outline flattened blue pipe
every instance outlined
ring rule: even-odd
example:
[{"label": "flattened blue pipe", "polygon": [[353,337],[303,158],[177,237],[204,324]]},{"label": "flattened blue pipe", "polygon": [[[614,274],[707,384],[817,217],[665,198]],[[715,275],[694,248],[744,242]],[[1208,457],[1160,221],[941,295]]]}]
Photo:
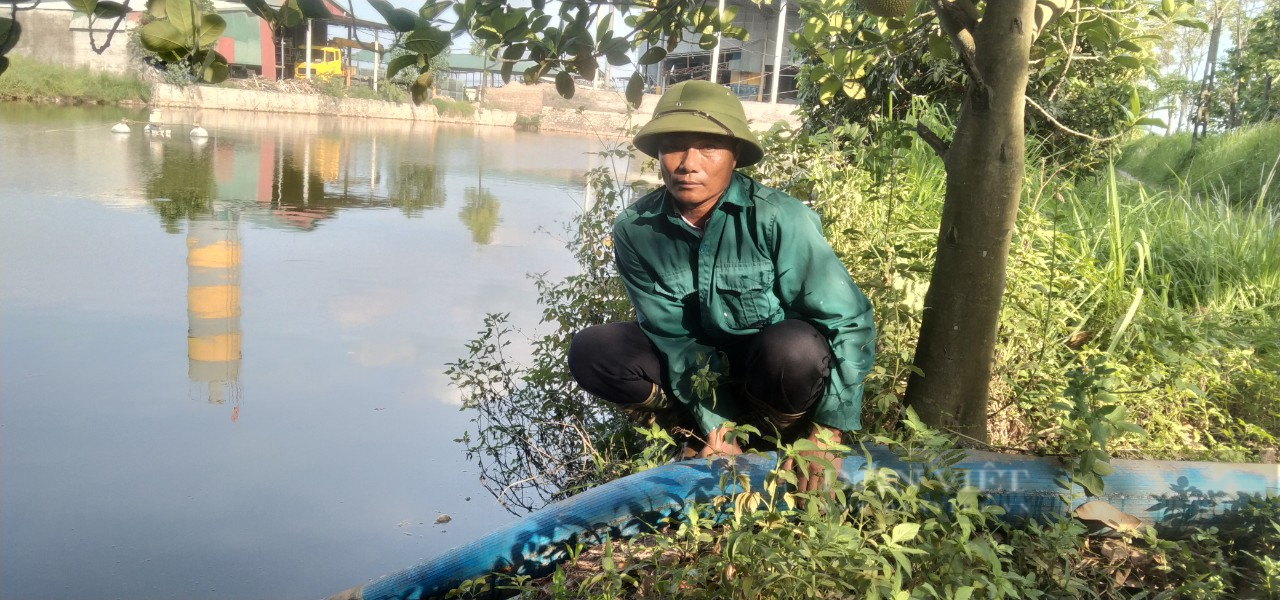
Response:
[{"label": "flattened blue pipe", "polygon": [[[544,575],[569,556],[567,548],[646,533],[659,521],[724,493],[721,482],[730,462],[691,460],[660,467],[610,482],[549,506],[524,519],[412,567],[332,596],[328,600],[378,600],[439,598],[466,580],[494,573]],[[971,451],[953,468],[963,473],[967,483],[982,491],[982,503],[1004,507],[1006,520],[1014,522],[1065,516],[1086,500],[1100,500],[1163,530],[1175,530],[1208,523],[1227,515],[1250,498],[1280,495],[1280,465],[1163,461],[1113,460],[1113,474],[1105,478],[1106,490],[1102,496],[1064,502],[1058,482],[1069,475],[1059,459]],[[903,461],[884,447],[868,446],[865,455],[853,455],[845,459],[840,476],[851,483],[861,483],[869,469],[889,469],[908,482],[926,475],[931,467]],[[766,474],[777,465],[772,455],[743,455],[732,462],[738,474],[746,476],[753,490],[761,488]]]}]

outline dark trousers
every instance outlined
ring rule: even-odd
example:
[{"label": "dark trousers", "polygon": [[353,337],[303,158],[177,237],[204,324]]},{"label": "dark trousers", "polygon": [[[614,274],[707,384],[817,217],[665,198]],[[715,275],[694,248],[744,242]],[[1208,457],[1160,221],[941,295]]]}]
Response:
[{"label": "dark trousers", "polygon": [[[806,321],[791,319],[766,327],[761,332],[717,349],[728,355],[730,396],[740,401],[750,398],[746,412],[752,413],[752,424],[762,425],[771,420],[770,413],[801,414],[809,412],[825,392],[833,359],[829,344],[815,328]],[[654,383],[670,393],[669,382],[663,382],[661,361],[657,351],[636,322],[620,322],[589,327],[577,333],[572,339],[568,356],[569,369],[581,387],[589,393],[616,404],[638,404],[648,399]]]}]

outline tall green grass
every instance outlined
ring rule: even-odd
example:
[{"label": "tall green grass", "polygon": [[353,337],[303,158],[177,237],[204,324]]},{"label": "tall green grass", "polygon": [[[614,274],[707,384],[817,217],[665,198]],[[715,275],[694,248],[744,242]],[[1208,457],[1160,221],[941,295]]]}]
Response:
[{"label": "tall green grass", "polygon": [[1280,228],[1280,212],[1254,200],[1234,200],[1223,191],[1205,197],[1185,189],[1151,191],[1135,182],[1120,182],[1112,173],[1076,188],[1068,197],[1071,219],[1065,223],[1078,243],[1070,259],[1083,281],[1094,281],[1093,268],[1101,268],[1097,294],[1090,300],[1095,318],[1088,327],[1105,334],[1107,350],[1135,379],[1125,386],[1141,391],[1129,399],[1144,402],[1158,441],[1168,444],[1181,440],[1194,457],[1246,460],[1275,442],[1280,433]]},{"label": "tall green grass", "polygon": [[[1067,416],[1051,408],[1068,384],[1066,373],[1098,354],[1117,370],[1108,385],[1134,418],[1148,427],[1150,436],[1110,448],[1121,455],[1172,458],[1254,460],[1280,437],[1280,241],[1276,211],[1250,198],[1236,198],[1228,186],[1200,194],[1187,187],[1145,187],[1111,172],[1081,175],[1057,170],[1032,149],[1028,156],[1022,207],[1011,248],[991,391],[989,430],[996,444],[1059,453],[1070,425]],[[771,160],[757,168],[756,175],[812,203],[825,222],[830,242],[876,306],[877,361],[867,381],[863,420],[868,427],[892,426],[900,412],[934,259],[946,175],[932,150],[896,125],[883,123],[832,134],[866,142],[837,146],[830,139],[800,136],[769,148]],[[919,119],[938,120],[927,108],[917,111]],[[1268,195],[1275,186],[1261,185],[1252,194]],[[1221,146],[1220,156],[1236,152]]]},{"label": "tall green grass", "polygon": [[1194,144],[1189,134],[1162,136],[1149,135],[1125,148],[1118,162],[1118,167],[1145,182],[1162,186],[1186,189],[1196,196],[1218,196],[1245,203],[1259,202],[1280,207],[1280,181],[1273,182],[1280,173],[1280,122],[1272,121],[1258,125],[1241,128],[1205,138]]},{"label": "tall green grass", "polygon": [[95,72],[85,68],[71,68],[43,63],[20,57],[10,57],[10,66],[0,77],[0,100],[45,101],[110,104],[133,102],[145,102],[150,98],[151,86],[135,75]]}]

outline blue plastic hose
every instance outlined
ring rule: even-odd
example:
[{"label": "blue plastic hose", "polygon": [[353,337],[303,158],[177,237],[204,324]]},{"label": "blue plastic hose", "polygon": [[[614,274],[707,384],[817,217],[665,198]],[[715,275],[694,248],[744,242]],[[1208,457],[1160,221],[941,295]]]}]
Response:
[{"label": "blue plastic hose", "polygon": [[[619,539],[651,531],[656,523],[723,494],[741,491],[726,474],[734,470],[748,479],[751,489],[760,490],[766,474],[777,466],[774,455],[741,455],[732,460],[691,460],[667,465],[610,482],[549,506],[524,519],[422,563],[332,596],[328,600],[416,600],[441,597],[467,580],[494,573],[540,576],[551,572],[558,563],[568,558],[568,548],[598,544],[606,538]],[[1100,500],[1166,532],[1206,524],[1227,515],[1252,498],[1280,495],[1280,465],[1163,461],[1112,460],[1113,473],[1107,477],[1104,495],[1065,502],[1058,482],[1070,476],[1059,459],[969,451],[954,468],[963,472],[967,484],[980,490],[982,503],[1004,507],[1004,519],[1012,522],[1065,516],[1086,501]],[[901,479],[914,480],[926,475],[927,466],[902,461],[885,447],[867,446],[864,454],[845,458],[840,478],[852,483],[861,482],[869,469],[892,469]]]}]

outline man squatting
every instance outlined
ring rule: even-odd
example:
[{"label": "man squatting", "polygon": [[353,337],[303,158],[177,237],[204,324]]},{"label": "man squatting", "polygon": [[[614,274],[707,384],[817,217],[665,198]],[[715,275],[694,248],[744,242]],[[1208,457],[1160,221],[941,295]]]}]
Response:
[{"label": "man squatting", "polygon": [[[842,432],[860,429],[862,382],[874,362],[873,310],[825,239],[818,216],[800,201],[734,171],[761,161],[764,150],[747,124],[742,104],[729,90],[708,81],[688,81],[674,85],[660,97],[652,119],[634,136],[634,147],[658,160],[664,187],[642,197],[618,216],[612,231],[616,264],[638,319],[587,327],[572,338],[568,359],[570,371],[583,389],[634,414],[652,413],[692,424],[705,441],[697,456],[732,455],[742,451],[731,431],[735,423],[749,424],[789,442],[806,436],[823,449],[823,432],[839,444]],[[816,490],[826,485],[823,465],[811,461],[806,469],[795,463],[798,491]],[[707,365],[720,376],[714,396],[695,394],[693,376]],[[811,455],[840,466],[838,456],[817,449]]]}]

